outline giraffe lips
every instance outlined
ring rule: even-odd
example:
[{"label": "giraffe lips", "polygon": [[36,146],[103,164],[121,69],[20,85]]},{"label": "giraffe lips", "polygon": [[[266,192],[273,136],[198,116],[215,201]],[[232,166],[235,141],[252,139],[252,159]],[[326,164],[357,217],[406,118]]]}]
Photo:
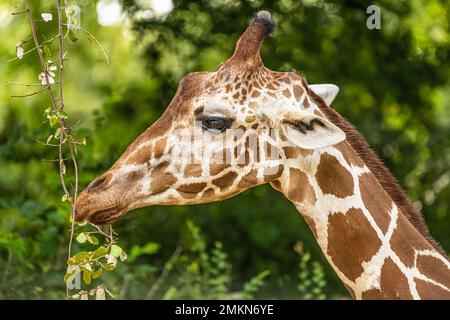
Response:
[{"label": "giraffe lips", "polygon": [[122,216],[126,213],[126,212],[125,208],[120,208],[114,207],[112,208],[107,209],[99,211],[98,211],[94,213],[88,217],[88,221],[94,224],[98,225],[107,224],[111,224],[115,222]]}]

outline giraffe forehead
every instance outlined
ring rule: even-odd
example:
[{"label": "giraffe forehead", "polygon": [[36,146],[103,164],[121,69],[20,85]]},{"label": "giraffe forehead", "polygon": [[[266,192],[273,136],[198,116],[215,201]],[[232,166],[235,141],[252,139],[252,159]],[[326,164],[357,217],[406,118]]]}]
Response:
[{"label": "giraffe forehead", "polygon": [[[284,101],[294,107],[298,107],[313,112],[319,108],[308,95],[307,85],[305,80],[300,76],[292,72],[275,72],[262,67],[242,72],[234,73],[227,71],[220,70],[212,75],[205,83],[205,89],[200,99],[212,113],[215,111],[226,111],[218,113],[225,113],[229,112],[238,113],[251,113],[249,114],[261,113],[261,108],[268,107],[275,110],[274,106],[277,102]],[[218,105],[223,106],[218,109]]]}]

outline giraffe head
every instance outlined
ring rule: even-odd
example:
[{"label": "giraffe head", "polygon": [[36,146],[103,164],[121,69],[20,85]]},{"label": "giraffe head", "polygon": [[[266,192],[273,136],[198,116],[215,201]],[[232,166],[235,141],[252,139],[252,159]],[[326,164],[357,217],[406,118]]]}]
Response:
[{"label": "giraffe head", "polygon": [[260,11],[238,41],[235,51],[231,58],[221,64],[217,72],[193,72],[181,80],[175,96],[162,116],[130,145],[124,153],[108,171],[90,183],[77,199],[75,215],[76,220],[88,220],[97,224],[113,222],[132,209],[152,205],[180,205],[205,203],[229,198],[247,189],[263,183],[274,183],[283,173],[289,153],[320,148],[336,144],[345,139],[345,133],[316,112],[317,106],[311,96],[317,93],[329,105],[337,93],[337,87],[330,85],[308,86],[304,78],[293,72],[275,72],[264,67],[259,51],[263,41],[276,27],[268,11]]}]

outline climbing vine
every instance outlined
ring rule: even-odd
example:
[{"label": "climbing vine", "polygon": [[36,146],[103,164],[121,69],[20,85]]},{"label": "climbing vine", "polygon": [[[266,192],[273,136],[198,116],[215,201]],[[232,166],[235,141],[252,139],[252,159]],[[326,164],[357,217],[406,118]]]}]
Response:
[{"label": "climbing vine", "polygon": [[[47,93],[49,106],[43,108],[44,112],[45,123],[49,126],[50,133],[46,140],[38,142],[55,150],[56,159],[52,160],[57,163],[62,191],[61,201],[70,204],[70,210],[68,216],[70,224],[68,247],[67,269],[64,279],[66,286],[66,299],[88,299],[91,295],[98,299],[104,299],[108,296],[115,297],[103,284],[98,282],[94,284],[93,280],[101,278],[104,272],[115,270],[118,261],[126,260],[127,255],[117,244],[118,239],[111,226],[104,228],[88,223],[76,224],[74,220],[75,205],[79,189],[79,173],[77,161],[78,150],[87,143],[86,138],[76,136],[73,129],[74,125],[65,110],[64,91],[64,66],[68,61],[70,53],[64,47],[65,41],[78,42],[81,33],[92,43],[97,45],[105,57],[107,64],[109,59],[101,43],[88,31],[80,25],[80,7],[62,0],[56,0],[56,34],[50,37],[41,36],[37,27],[42,24],[51,23],[54,19],[54,12],[42,12],[37,19],[29,0],[23,0],[17,7],[13,15],[24,16],[30,26],[31,35],[16,43],[16,57],[10,60],[21,60],[25,55],[36,52],[41,72],[37,75],[38,83],[29,83],[9,82],[12,84],[37,90],[21,95],[11,96],[15,98],[27,98],[38,94]],[[78,242],[81,247],[86,249],[73,254],[74,241]]]}]

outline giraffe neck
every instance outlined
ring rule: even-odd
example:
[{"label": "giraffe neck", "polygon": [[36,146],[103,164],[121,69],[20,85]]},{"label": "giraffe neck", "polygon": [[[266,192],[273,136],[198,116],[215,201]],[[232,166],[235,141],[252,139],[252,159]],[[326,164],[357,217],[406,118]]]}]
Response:
[{"label": "giraffe neck", "polygon": [[347,143],[343,142],[336,146],[308,152],[284,149],[288,165],[284,175],[272,185],[282,192],[292,201],[306,220],[326,257],[352,296],[357,299],[383,298],[388,299],[411,299],[450,298],[450,264],[445,256],[438,252],[417,230],[404,215],[378,182],[372,173]]}]

